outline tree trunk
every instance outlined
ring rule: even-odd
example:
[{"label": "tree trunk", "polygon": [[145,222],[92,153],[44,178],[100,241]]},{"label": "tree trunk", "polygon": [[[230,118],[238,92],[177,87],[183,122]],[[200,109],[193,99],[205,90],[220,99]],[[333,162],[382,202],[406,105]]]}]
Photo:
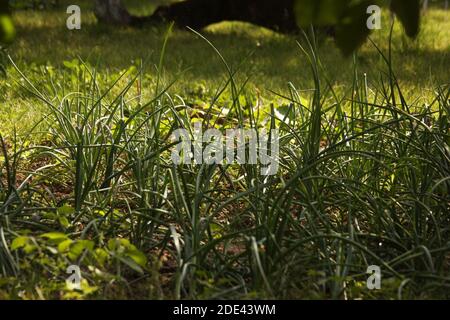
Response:
[{"label": "tree trunk", "polygon": [[121,0],[95,0],[95,7],[94,11],[97,18],[100,22],[108,24],[123,25],[128,25],[132,23],[133,18],[128,12],[124,6],[122,5]]},{"label": "tree trunk", "polygon": [[229,20],[248,22],[282,32],[292,32],[298,30],[293,10],[293,0],[280,0],[276,1],[272,0],[186,0],[188,1],[179,2],[166,6],[159,7],[151,17],[142,20],[142,22],[169,22],[173,21],[177,25],[181,27],[188,26],[197,30],[201,29],[213,23]]},{"label": "tree trunk", "polygon": [[165,22],[173,22],[180,27],[184,27],[188,26],[194,29],[199,30],[213,23],[229,20],[248,22],[282,32],[292,32],[298,30],[292,8],[294,0],[188,0],[158,7],[152,16],[146,17],[137,17],[130,15],[122,4],[120,0],[95,0],[95,12],[99,21],[110,24],[141,26],[147,24],[153,24]]}]

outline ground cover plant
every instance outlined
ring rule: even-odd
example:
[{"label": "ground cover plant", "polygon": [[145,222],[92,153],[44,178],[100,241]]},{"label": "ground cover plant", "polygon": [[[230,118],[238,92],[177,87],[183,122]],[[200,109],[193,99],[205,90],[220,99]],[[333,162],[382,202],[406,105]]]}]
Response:
[{"label": "ground cover plant", "polygon": [[[18,37],[2,56],[4,72],[0,85],[0,299],[270,299],[412,299],[450,298],[450,163],[449,12],[434,7],[424,14],[422,30],[416,40],[406,39],[398,22],[384,19],[384,27],[350,58],[343,57],[330,39],[308,29],[297,35],[283,35],[251,25],[228,21],[202,30],[178,30],[169,25],[142,29],[98,27],[87,2],[80,2],[85,12],[82,31],[69,33],[64,29],[66,14],[58,7],[41,11],[17,10],[13,15]],[[171,134],[184,128],[194,140],[196,128],[220,130],[249,128],[279,136],[279,168],[275,175],[261,175],[262,164],[209,163],[176,165],[170,156],[177,143]],[[367,266],[378,265],[383,273],[381,290],[367,289]],[[74,288],[67,282],[69,266],[81,268],[81,288]]]}]

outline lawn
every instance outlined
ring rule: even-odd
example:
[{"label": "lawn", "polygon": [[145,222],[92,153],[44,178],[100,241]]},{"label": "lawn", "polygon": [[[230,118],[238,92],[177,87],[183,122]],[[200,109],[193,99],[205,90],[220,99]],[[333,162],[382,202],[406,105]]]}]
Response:
[{"label": "lawn", "polygon": [[[64,63],[80,57],[104,76],[111,78],[132,66],[140,67],[141,61],[146,61],[144,92],[151,91],[166,30],[165,26],[143,29],[98,27],[89,1],[79,1],[82,11],[82,30],[70,32],[65,28],[66,17],[64,4],[58,9],[37,12],[27,11],[16,12],[14,16],[18,30],[18,39],[10,49],[11,58],[28,77],[38,77],[37,81],[42,81],[41,73],[43,68],[51,69],[57,77],[65,71]],[[211,26],[202,32],[218,49],[230,65],[237,70],[237,78],[241,81],[248,80],[247,88],[253,95],[257,94],[271,102],[275,96],[270,92],[287,93],[289,82],[299,89],[309,89],[314,87],[308,63],[297,44],[303,37],[283,35],[247,24],[235,22],[225,22]],[[449,50],[450,46],[450,23],[447,12],[440,10],[430,10],[424,18],[421,35],[414,41],[404,36],[398,22],[393,35],[393,61],[396,75],[406,95],[416,98],[432,98],[436,86],[448,83],[448,73],[444,70],[450,70]],[[176,80],[173,91],[188,99],[192,92],[215,91],[226,78],[226,71],[220,59],[206,43],[189,30],[176,30],[170,37],[167,48],[162,72],[167,81]],[[330,39],[324,39],[319,52],[329,81],[342,90],[352,81],[354,74],[353,59],[343,57]],[[33,119],[40,110],[40,103],[22,98],[14,86],[2,92],[2,122],[10,129],[22,119]],[[385,70],[383,62],[373,45],[367,43],[356,58],[360,75],[366,73],[370,84],[378,81],[380,70]],[[383,18],[383,28],[372,35],[374,41],[387,53],[390,17]],[[129,1],[136,12],[151,12],[152,8],[143,6],[141,2]],[[17,75],[9,68],[10,79]],[[9,78],[8,85],[13,85]]]},{"label": "lawn", "polygon": [[[67,31],[64,0],[58,8],[38,11],[18,10],[12,14],[18,31],[16,39],[2,59],[6,72],[0,83],[0,299],[93,299],[116,298],[171,299],[272,298],[299,299],[450,298],[450,85],[450,12],[433,8],[424,14],[420,36],[413,40],[406,37],[397,21],[390,33],[391,17],[383,14],[383,27],[351,57],[344,57],[328,36],[285,35],[245,23],[223,22],[197,32],[163,26],[136,28],[98,26],[89,1],[78,1],[82,9],[82,30]],[[172,134],[182,128],[193,141],[199,128],[224,134],[226,129],[247,128],[256,131],[258,154],[268,148],[277,163],[277,171],[267,176],[262,158],[255,164],[230,162],[174,164]],[[375,265],[383,271],[380,291],[366,288],[367,267]],[[79,289],[66,282],[68,266],[80,267],[82,279]],[[152,12],[152,8],[136,1],[128,2],[134,13]],[[205,137],[199,153],[204,156],[212,140]],[[244,159],[251,153],[251,140],[243,146]],[[260,144],[266,131],[270,145]]]}]

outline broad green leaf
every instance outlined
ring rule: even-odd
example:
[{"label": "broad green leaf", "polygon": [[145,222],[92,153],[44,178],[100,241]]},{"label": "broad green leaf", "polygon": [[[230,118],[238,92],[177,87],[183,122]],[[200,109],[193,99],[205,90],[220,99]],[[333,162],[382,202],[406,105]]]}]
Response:
[{"label": "broad green leaf", "polygon": [[63,226],[65,228],[69,227],[70,224],[67,218],[65,217],[59,217],[58,220],[62,227]]},{"label": "broad green leaf", "polygon": [[304,28],[309,26],[309,25],[313,24],[315,13],[317,10],[317,2],[319,1],[313,0],[297,0],[294,4],[294,12],[296,17],[297,23],[299,26]]},{"label": "broad green leaf", "polygon": [[322,0],[318,1],[319,5],[318,11],[315,16],[315,26],[329,26],[334,25],[340,21],[343,15],[347,9],[349,1],[345,0]]},{"label": "broad green leaf", "polygon": [[108,246],[107,244],[108,249],[112,251],[116,250],[116,249],[118,246],[118,240],[116,239],[111,239],[109,240],[108,241]]},{"label": "broad green leaf", "polygon": [[63,61],[63,65],[69,69],[78,70],[79,68],[79,62],[75,59],[74,59],[70,61],[67,60]]},{"label": "broad green leaf", "polygon": [[24,246],[24,250],[26,254],[29,254],[37,250],[37,246],[29,242]]},{"label": "broad green leaf", "polygon": [[92,251],[94,247],[94,242],[89,240],[80,240],[71,245],[68,256],[71,260],[75,260],[76,259],[82,254],[84,250],[87,250]]},{"label": "broad green leaf", "polygon": [[419,33],[420,21],[420,0],[392,0],[391,5],[391,10],[396,14],[398,18],[404,26],[406,33],[409,37],[415,37]]},{"label": "broad green leaf", "polygon": [[95,256],[97,260],[100,264],[101,265],[103,265],[106,260],[108,259],[109,255],[107,251],[101,248],[97,248],[95,251]]},{"label": "broad green leaf", "polygon": [[55,220],[57,219],[57,217],[56,213],[52,212],[44,212],[43,215],[42,215],[44,219]]},{"label": "broad green leaf", "polygon": [[68,250],[70,246],[73,242],[72,240],[68,239],[66,240],[65,240],[58,244],[58,251],[60,252],[64,252]]},{"label": "broad green leaf", "polygon": [[348,6],[349,1],[345,0],[297,0],[294,5],[294,10],[299,26],[306,28],[311,25],[320,26],[331,26],[337,24],[346,10]]},{"label": "broad green leaf", "polygon": [[28,242],[28,237],[24,236],[20,236],[16,238],[12,241],[11,248],[11,250],[16,250],[25,246]]},{"label": "broad green leaf", "polygon": [[8,44],[10,43],[14,40],[16,32],[15,29],[14,25],[10,16],[6,14],[0,14],[0,43],[4,43]]},{"label": "broad green leaf", "polygon": [[343,53],[348,56],[362,45],[367,39],[371,31],[367,27],[367,21],[368,17],[367,12],[367,8],[370,4],[370,1],[365,1],[353,6],[349,7],[339,24],[336,27],[336,43]]},{"label": "broad green leaf", "polygon": [[[385,8],[390,1],[383,0],[296,0],[294,4],[294,12],[299,26],[305,28],[311,25],[316,26],[331,26],[335,27],[336,33],[336,44],[345,55],[349,55],[362,45],[371,32],[367,26],[367,21],[369,17],[367,13],[367,8],[372,5],[378,5]],[[391,10],[396,14],[403,25],[408,36],[413,37],[417,35],[419,31],[420,19],[420,0],[391,0]]]},{"label": "broad green leaf", "polygon": [[64,205],[64,206],[58,208],[57,211],[60,215],[62,215],[66,216],[74,213],[75,211],[76,210],[72,207],[68,205]]},{"label": "broad green leaf", "polygon": [[41,236],[41,237],[46,238],[49,240],[54,241],[62,241],[67,239],[68,237],[67,235],[62,233],[56,232],[49,232],[51,233],[46,233]]},{"label": "broad green leaf", "polygon": [[132,248],[132,249],[128,251],[126,255],[132,259],[139,265],[142,267],[145,267],[147,263],[147,259],[145,255],[140,251],[135,248]]},{"label": "broad green leaf", "polygon": [[108,249],[114,251],[120,248],[121,247],[125,248],[129,248],[131,244],[130,244],[129,240],[120,238],[115,238],[117,239],[110,239],[108,242]]}]

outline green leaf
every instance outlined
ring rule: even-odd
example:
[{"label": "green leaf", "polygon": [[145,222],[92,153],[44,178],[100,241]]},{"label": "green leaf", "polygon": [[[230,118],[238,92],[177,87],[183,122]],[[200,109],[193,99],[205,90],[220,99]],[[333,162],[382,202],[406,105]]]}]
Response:
[{"label": "green leaf", "polygon": [[297,22],[300,27],[306,27],[310,25],[319,26],[334,26],[336,30],[336,43],[339,48],[345,55],[349,55],[359,47],[367,38],[371,31],[367,27],[367,20],[369,17],[367,14],[367,8],[372,4],[379,3],[379,0],[360,0],[356,1],[338,0],[297,0],[294,6]]},{"label": "green leaf", "polygon": [[296,16],[298,25],[304,28],[310,26],[311,24],[315,26],[331,26],[337,24],[348,7],[349,1],[345,0],[297,0],[294,5],[294,12]]},{"label": "green leaf", "polygon": [[95,251],[95,256],[97,260],[100,264],[101,265],[103,265],[105,261],[109,258],[109,255],[107,251],[101,248],[97,248]]},{"label": "green leaf", "polygon": [[44,219],[55,220],[57,219],[57,215],[53,212],[45,212],[44,211],[43,216]]},{"label": "green leaf", "polygon": [[28,243],[28,237],[24,236],[20,236],[16,238],[12,241],[11,247],[11,251],[12,249],[13,251],[23,247]]},{"label": "green leaf", "polygon": [[74,60],[68,61],[69,60],[63,61],[63,65],[69,69],[71,69],[77,71],[79,68],[79,61],[76,59],[72,59]]},{"label": "green leaf", "polygon": [[69,227],[70,224],[67,218],[65,217],[59,217],[58,220],[62,227],[63,226],[65,228]]},{"label": "green leaf", "polygon": [[14,40],[16,32],[15,29],[14,25],[10,16],[6,14],[0,14],[0,42],[3,43],[9,44],[10,43]]},{"label": "green leaf", "polygon": [[68,237],[67,235],[62,233],[56,232],[49,232],[51,233],[46,233],[41,236],[41,237],[46,238],[49,240],[57,242],[55,241],[58,241],[59,242],[67,239]]},{"label": "green leaf", "polygon": [[147,259],[145,255],[142,252],[135,248],[133,248],[127,252],[126,255],[132,259],[139,265],[142,267],[145,267],[147,263]]},{"label": "green leaf", "polygon": [[367,12],[367,8],[370,4],[370,1],[365,1],[348,8],[348,9],[338,25],[336,27],[336,45],[340,48],[344,55],[350,55],[366,41],[371,31],[367,27],[367,21],[368,17]]},{"label": "green leaf", "polygon": [[121,247],[125,248],[129,248],[131,245],[128,239],[116,238],[114,239],[110,239],[108,242],[108,249],[114,251],[120,248]]},{"label": "green leaf", "polygon": [[[337,45],[345,55],[349,55],[362,45],[369,35],[371,31],[367,28],[367,8],[371,5],[385,6],[388,2],[385,0],[355,0],[351,1],[343,0],[296,0],[294,4],[294,13],[296,17],[297,23],[300,27],[319,26],[334,26],[336,30],[336,41]],[[419,33],[420,19],[420,0],[391,0],[391,9],[397,16],[403,25],[408,36],[414,37]]]},{"label": "green leaf", "polygon": [[25,253],[28,254],[29,254],[37,250],[37,246],[33,244],[29,243],[27,243],[24,248]]},{"label": "green leaf", "polygon": [[76,259],[82,254],[84,250],[87,250],[92,251],[94,247],[94,242],[89,240],[80,240],[76,242],[70,247],[69,253],[68,255],[71,260],[75,260]]},{"label": "green leaf", "polygon": [[75,209],[72,207],[68,205],[64,205],[64,206],[58,208],[57,210],[58,214],[66,216],[71,214],[75,213]]},{"label": "green leaf", "polygon": [[297,23],[299,26],[305,28],[312,24],[313,24],[315,12],[317,11],[317,2],[319,1],[311,0],[297,0],[294,4],[294,12],[296,17]]},{"label": "green leaf", "polygon": [[419,32],[420,26],[420,0],[392,0],[391,5],[391,9],[397,16],[403,25],[405,29],[406,33],[409,37],[416,37]]},{"label": "green leaf", "polygon": [[112,251],[116,250],[116,249],[118,246],[118,240],[116,239],[111,239],[109,240],[108,241],[108,246],[107,244],[108,249]]},{"label": "green leaf", "polygon": [[58,251],[60,252],[64,252],[68,250],[70,246],[73,242],[72,240],[68,239],[66,240],[65,240],[60,243],[59,243],[58,247]]}]

